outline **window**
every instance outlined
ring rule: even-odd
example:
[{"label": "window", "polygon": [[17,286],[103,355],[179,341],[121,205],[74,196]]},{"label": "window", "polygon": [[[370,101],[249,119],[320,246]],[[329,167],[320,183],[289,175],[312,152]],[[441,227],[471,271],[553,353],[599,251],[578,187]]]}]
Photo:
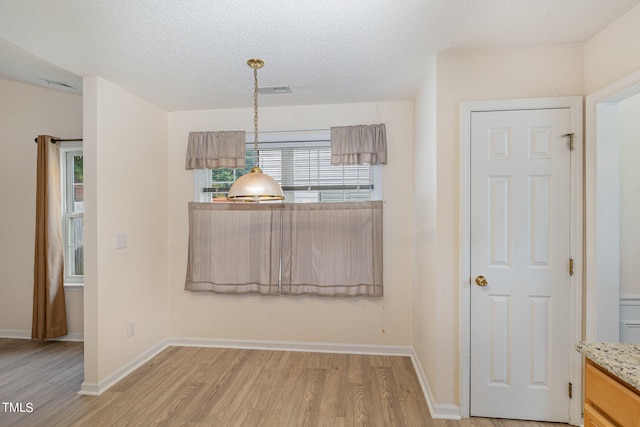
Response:
[{"label": "window", "polygon": [[81,146],[69,144],[61,146],[60,159],[61,157],[62,210],[64,253],[65,284],[81,284],[84,280],[84,254],[83,221],[84,202],[83,195],[83,154]]},{"label": "window", "polygon": [[[287,202],[295,203],[314,202],[335,202],[381,200],[381,166],[357,165],[331,166],[330,162],[331,150],[329,131],[314,131],[316,132],[286,133],[282,132],[260,134],[259,152],[260,156],[260,166],[263,172],[274,178],[282,186]],[[253,134],[248,134],[247,140],[245,168],[239,169],[198,170],[194,175],[194,201],[207,202],[219,197],[225,197],[229,189],[237,178],[249,172],[255,163],[255,152],[253,142]]]}]

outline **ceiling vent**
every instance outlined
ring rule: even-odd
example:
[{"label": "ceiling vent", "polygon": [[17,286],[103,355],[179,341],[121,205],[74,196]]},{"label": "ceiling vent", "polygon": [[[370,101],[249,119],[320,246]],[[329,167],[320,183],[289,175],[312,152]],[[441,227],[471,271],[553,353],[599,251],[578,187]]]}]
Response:
[{"label": "ceiling vent", "polygon": [[285,85],[281,86],[260,87],[258,90],[260,95],[261,94],[278,94],[291,93],[292,91],[290,87]]},{"label": "ceiling vent", "polygon": [[71,89],[76,89],[76,88],[66,83],[58,81],[51,80],[44,78],[40,78],[41,80],[45,82],[49,85],[51,85],[63,87]]}]

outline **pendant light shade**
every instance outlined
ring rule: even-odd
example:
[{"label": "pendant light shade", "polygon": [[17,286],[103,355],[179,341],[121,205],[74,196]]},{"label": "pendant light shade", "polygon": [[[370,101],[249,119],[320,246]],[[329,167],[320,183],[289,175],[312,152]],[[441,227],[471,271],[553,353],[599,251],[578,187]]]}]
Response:
[{"label": "pendant light shade", "polygon": [[258,166],[254,166],[250,172],[237,179],[230,189],[227,198],[234,201],[247,201],[251,202],[275,200],[284,200],[284,195],[282,189],[275,179],[264,173]]},{"label": "pendant light shade", "polygon": [[285,198],[282,190],[279,184],[273,178],[268,175],[263,173],[259,166],[258,133],[258,88],[257,69],[264,67],[264,61],[257,59],[248,59],[247,64],[254,70],[254,148],[256,156],[256,161],[255,165],[250,172],[237,179],[231,187],[228,194],[227,199],[233,201],[240,201],[253,202],[282,200]]}]

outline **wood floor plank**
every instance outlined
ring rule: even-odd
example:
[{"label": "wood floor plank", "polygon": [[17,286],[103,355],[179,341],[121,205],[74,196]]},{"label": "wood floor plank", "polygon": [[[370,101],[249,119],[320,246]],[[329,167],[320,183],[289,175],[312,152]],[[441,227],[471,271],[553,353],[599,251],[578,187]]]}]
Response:
[{"label": "wood floor plank", "polygon": [[313,426],[318,425],[319,421],[321,402],[325,384],[326,370],[319,368],[307,369],[307,374],[305,379],[306,385],[301,404],[302,408],[302,417],[298,425],[309,426]]},{"label": "wood floor plank", "polygon": [[368,415],[368,412],[373,410],[372,403],[369,401],[367,392],[368,386],[364,384],[352,384],[352,391],[353,401],[352,412],[350,416],[351,425],[356,426],[368,426],[368,418],[375,418]]},{"label": "wood floor plank", "polygon": [[369,368],[370,364],[362,355],[350,355],[349,360],[349,364],[348,368],[349,374],[349,380],[351,383],[360,384],[365,383],[370,376]]},{"label": "wood floor plank", "polygon": [[326,367],[325,386],[321,401],[319,410],[323,418],[342,420],[347,416],[347,408],[346,403],[348,399],[347,392],[349,389],[348,366],[348,355],[344,354],[336,354],[334,358],[328,357],[325,363]]},{"label": "wood floor plank", "polygon": [[0,408],[0,426],[60,426],[64,427],[107,426],[266,426],[270,427],[307,426],[516,427],[559,427],[567,425],[561,424],[478,418],[460,420],[432,420],[410,358],[403,356],[384,356],[187,347],[169,347],[98,397],[76,395],[83,380],[83,343],[49,342],[0,339],[0,402],[32,402],[33,413],[8,413]]}]

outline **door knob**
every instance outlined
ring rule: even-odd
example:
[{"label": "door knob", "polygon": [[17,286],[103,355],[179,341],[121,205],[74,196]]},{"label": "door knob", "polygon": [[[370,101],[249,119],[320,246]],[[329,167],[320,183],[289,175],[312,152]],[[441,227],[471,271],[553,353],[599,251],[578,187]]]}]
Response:
[{"label": "door knob", "polygon": [[488,283],[485,277],[481,275],[476,277],[475,281],[478,286],[484,287],[488,285]]}]

